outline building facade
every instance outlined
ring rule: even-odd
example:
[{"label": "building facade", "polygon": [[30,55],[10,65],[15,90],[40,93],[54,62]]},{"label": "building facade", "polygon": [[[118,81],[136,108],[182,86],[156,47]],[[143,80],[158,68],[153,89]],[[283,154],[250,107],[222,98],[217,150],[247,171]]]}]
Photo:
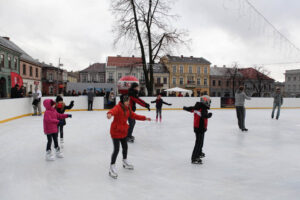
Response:
[{"label": "building facade", "polygon": [[14,48],[14,46],[8,37],[0,37],[0,98],[3,98],[10,97],[11,91],[11,72],[14,72],[19,74],[20,68],[20,60],[21,52]]},{"label": "building facade", "polygon": [[128,75],[135,76],[140,81],[141,90],[147,91],[145,89],[145,78],[142,66],[142,58],[133,56],[131,57],[113,56],[109,56],[107,60],[106,75],[106,83],[111,83],[115,85],[116,88],[117,86],[118,80],[122,78],[124,76],[130,76]]},{"label": "building facade", "polygon": [[285,75],[285,92],[287,96],[296,97],[300,97],[300,69],[295,69],[297,70],[286,70]]},{"label": "building facade", "polygon": [[260,72],[253,68],[241,68],[243,69],[239,69],[239,71],[242,75],[243,77],[243,81],[242,82],[245,88],[245,92],[250,96],[255,97],[270,97],[273,95],[275,87],[274,84],[275,80],[266,75]]},{"label": "building facade", "polygon": [[169,72],[170,87],[180,87],[186,89],[192,90],[195,96],[205,95],[209,95],[210,73],[210,67],[211,63],[203,58],[199,58],[191,56],[192,57],[176,56],[172,56],[168,55],[161,58],[161,63],[165,64]]},{"label": "building facade", "polygon": [[167,68],[164,64],[160,63],[153,65],[153,71],[154,85],[154,89],[155,93],[153,93],[157,95],[159,94],[165,92],[163,91],[169,88],[169,72]]},{"label": "building facade", "polygon": [[55,67],[51,64],[47,64],[43,63],[41,64],[42,68],[42,91],[43,95],[47,96],[51,96],[56,95],[63,93],[64,89],[63,78],[63,70],[57,67]]},{"label": "building facade", "polygon": [[220,67],[215,66],[210,68],[210,95],[213,97],[234,97],[235,93],[235,92],[242,83],[242,74],[235,68],[227,68],[226,66]]},{"label": "building facade", "polygon": [[85,69],[79,72],[80,80],[80,82],[85,83],[105,83],[105,74],[106,64],[104,63],[94,63]]},{"label": "building facade", "polygon": [[68,82],[75,83],[79,82],[79,72],[75,72],[71,71],[72,72],[68,72],[68,77],[67,78]]}]

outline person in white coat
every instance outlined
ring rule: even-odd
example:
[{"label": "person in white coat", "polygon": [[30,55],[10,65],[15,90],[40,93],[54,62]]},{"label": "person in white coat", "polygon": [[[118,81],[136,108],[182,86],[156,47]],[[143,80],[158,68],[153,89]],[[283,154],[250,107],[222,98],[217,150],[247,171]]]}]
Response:
[{"label": "person in white coat", "polygon": [[[33,96],[33,100],[32,104],[33,106],[34,112],[33,116],[38,116],[36,115],[40,116],[42,115],[41,106],[41,102],[42,94],[40,90],[39,91],[38,87],[35,87],[35,89],[32,95]],[[38,110],[38,115],[37,113]]]}]

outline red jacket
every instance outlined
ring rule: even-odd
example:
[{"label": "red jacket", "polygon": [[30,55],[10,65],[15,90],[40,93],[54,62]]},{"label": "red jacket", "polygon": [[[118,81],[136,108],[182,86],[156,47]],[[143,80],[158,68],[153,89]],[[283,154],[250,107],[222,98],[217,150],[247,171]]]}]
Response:
[{"label": "red jacket", "polygon": [[44,133],[47,134],[57,133],[58,131],[57,124],[58,126],[59,120],[67,118],[69,116],[66,114],[61,114],[57,112],[55,108],[53,108],[53,106],[55,103],[54,101],[50,99],[45,99],[47,100],[44,100],[43,104],[46,109],[45,113],[44,114],[43,124],[44,128]]},{"label": "red jacket", "polygon": [[121,102],[118,102],[120,103],[108,112],[108,113],[113,115],[114,117],[114,119],[111,125],[110,131],[112,139],[113,138],[118,139],[125,138],[127,135],[128,130],[129,126],[127,123],[127,121],[129,117],[137,120],[146,120],[146,117],[144,116],[138,115],[131,111],[131,116],[129,110],[126,106],[126,116],[121,106]]},{"label": "red jacket", "polygon": [[207,130],[208,122],[208,118],[209,118],[213,115],[210,113],[208,113],[208,108],[201,103],[198,102],[194,105],[196,106],[188,107],[184,107],[183,109],[189,112],[195,113],[194,114],[194,128],[206,131]]}]

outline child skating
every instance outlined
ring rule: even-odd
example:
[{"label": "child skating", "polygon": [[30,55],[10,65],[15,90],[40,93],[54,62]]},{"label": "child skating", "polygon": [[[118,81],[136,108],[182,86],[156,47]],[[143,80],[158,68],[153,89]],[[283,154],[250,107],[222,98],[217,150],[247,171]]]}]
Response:
[{"label": "child skating", "polygon": [[[73,102],[72,100],[68,106],[63,102],[63,98],[61,96],[57,96],[56,99],[56,111],[61,114],[64,114],[66,109],[67,110],[72,109],[74,105],[74,100]],[[58,125],[58,129],[60,133],[60,144],[61,148],[63,148],[64,142],[64,130],[63,132],[64,127],[66,124],[66,120],[64,119],[62,119],[60,124]]]},{"label": "child skating", "polygon": [[194,114],[194,131],[196,135],[196,139],[194,148],[191,159],[192,164],[202,164],[202,162],[201,158],[205,157],[205,155],[202,149],[203,149],[204,139],[205,132],[207,131],[208,119],[212,117],[212,113],[208,113],[208,109],[210,109],[210,107],[211,101],[209,96],[204,96],[200,97],[200,102],[195,103],[195,106],[189,107],[183,107],[183,109],[189,112],[193,112]]},{"label": "child skating", "polygon": [[58,142],[58,125],[62,124],[61,123],[60,120],[70,117],[71,119],[72,115],[68,114],[62,114],[58,113],[55,109],[56,104],[53,100],[49,99],[45,99],[47,100],[44,100],[43,104],[46,109],[44,116],[43,122],[44,132],[47,137],[46,158],[46,160],[51,161],[55,160],[55,158],[52,153],[51,148],[52,141],[53,139],[56,155],[56,157],[61,158],[63,158],[63,155],[60,149]]},{"label": "child skating", "polygon": [[172,104],[167,103],[162,100],[164,99],[162,99],[160,94],[156,97],[158,98],[154,101],[151,101],[151,103],[156,103],[156,122],[158,122],[158,116],[160,120],[161,123],[162,121],[162,104],[165,104],[171,106]]},{"label": "child skating", "polygon": [[129,96],[127,95],[122,95],[120,98],[120,102],[112,109],[107,113],[107,118],[110,119],[114,117],[113,121],[111,124],[110,132],[112,139],[114,148],[111,159],[111,163],[110,167],[109,174],[112,178],[117,178],[118,176],[115,165],[116,160],[119,152],[120,144],[120,142],[122,147],[123,161],[123,168],[132,170],[134,169],[133,165],[129,164],[127,160],[127,154],[128,150],[127,139],[126,140],[127,133],[129,126],[127,123],[128,118],[132,118],[132,119],[145,121],[146,120],[151,121],[151,119],[144,116],[138,115],[134,113],[131,109],[129,105]]}]

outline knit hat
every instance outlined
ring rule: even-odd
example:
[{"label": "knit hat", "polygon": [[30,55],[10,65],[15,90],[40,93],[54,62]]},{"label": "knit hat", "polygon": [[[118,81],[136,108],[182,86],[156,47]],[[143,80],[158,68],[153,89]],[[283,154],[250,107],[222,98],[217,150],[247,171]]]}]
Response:
[{"label": "knit hat", "polygon": [[63,101],[63,99],[59,94],[56,98],[56,102],[59,103],[57,102]]}]

